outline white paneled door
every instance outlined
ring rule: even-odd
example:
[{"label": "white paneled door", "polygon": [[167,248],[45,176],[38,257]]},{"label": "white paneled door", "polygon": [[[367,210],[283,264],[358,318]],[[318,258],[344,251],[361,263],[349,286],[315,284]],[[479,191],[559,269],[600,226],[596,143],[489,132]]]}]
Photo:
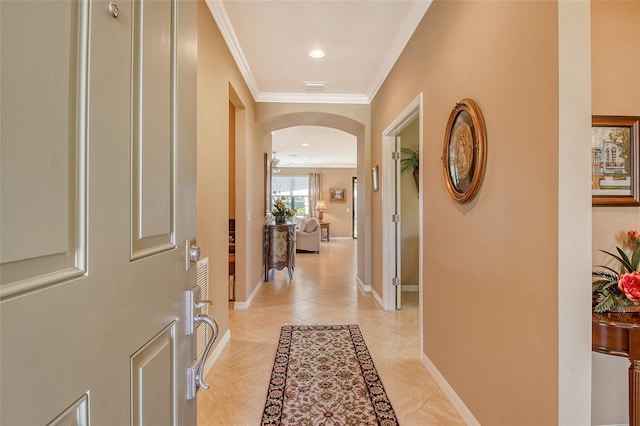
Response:
[{"label": "white paneled door", "polygon": [[196,425],[195,399],[187,399],[186,371],[195,358],[194,336],[185,335],[185,292],[195,285],[195,268],[187,269],[185,241],[196,237],[196,120],[196,42],[197,2],[168,0],[117,0],[113,2],[86,0],[4,1],[0,1],[0,159],[1,163],[0,222],[0,425]]}]

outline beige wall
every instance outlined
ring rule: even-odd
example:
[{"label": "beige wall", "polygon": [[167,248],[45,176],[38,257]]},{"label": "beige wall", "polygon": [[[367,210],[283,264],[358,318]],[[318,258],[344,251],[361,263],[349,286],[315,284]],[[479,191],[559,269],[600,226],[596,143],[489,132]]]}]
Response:
[{"label": "beige wall", "polygon": [[[227,242],[229,201],[234,199],[229,193],[229,130],[231,123],[235,123],[235,203],[237,241],[247,243],[237,245],[236,277],[237,281],[236,300],[244,301],[261,280],[261,262],[263,202],[263,153],[265,149],[256,127],[254,115],[255,103],[225,44],[223,39],[204,1],[198,1],[198,145],[198,240],[203,252],[203,257],[209,257],[210,264],[209,273],[210,297],[213,302],[212,313],[219,322],[221,335],[228,331],[228,279]],[[230,117],[230,101],[235,109],[235,118]]]},{"label": "beige wall", "polygon": [[[415,184],[412,170],[404,172],[401,176],[401,212],[402,244],[401,251],[402,255],[401,270],[401,281],[402,285],[419,285],[419,196],[418,189]],[[417,118],[399,133],[401,140],[401,146],[407,148],[414,150],[419,150],[419,120]]]},{"label": "beige wall", "polygon": [[[592,29],[592,110],[594,115],[607,115],[640,116],[640,24],[640,1],[595,1],[591,3]],[[626,398],[628,386],[627,381],[628,361],[625,359],[593,354],[593,383],[592,420],[593,424],[616,424],[628,422],[628,416]],[[640,230],[640,207],[593,207],[593,265],[606,264],[610,259],[598,249],[614,251],[616,246],[622,246],[623,232],[632,229]]]},{"label": "beige wall", "polygon": [[[352,203],[353,199],[352,186],[352,178],[356,176],[357,169],[353,168],[297,168],[281,168],[280,175],[296,176],[307,175],[310,173],[322,173],[322,185],[323,199],[327,205],[327,209],[324,213],[323,218],[323,222],[330,223],[330,237],[352,237],[351,226],[352,228]],[[330,202],[329,191],[330,188],[345,188],[346,201],[339,203],[334,202]]]},{"label": "beige wall", "polygon": [[[381,164],[381,133],[419,92],[424,92],[423,204],[424,214],[424,351],[480,423],[492,425],[557,425],[559,416],[558,273],[559,197],[558,180],[559,159],[558,4],[554,2],[488,2],[442,1],[433,4],[372,104],[372,164]],[[455,103],[466,96],[477,101],[485,117],[488,137],[487,173],[477,198],[469,204],[461,205],[452,200],[444,184],[440,159],[447,118]],[[372,194],[373,265],[381,265],[381,193]],[[380,267],[373,270],[372,285],[381,294]]]}]

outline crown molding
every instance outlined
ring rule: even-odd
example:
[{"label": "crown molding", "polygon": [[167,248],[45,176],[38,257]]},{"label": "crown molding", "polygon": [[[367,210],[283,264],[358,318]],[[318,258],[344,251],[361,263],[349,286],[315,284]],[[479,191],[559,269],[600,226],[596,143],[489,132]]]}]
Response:
[{"label": "crown molding", "polygon": [[370,100],[365,94],[342,94],[320,93],[288,93],[262,92],[255,98],[256,102],[269,102],[292,103],[323,103],[346,104],[369,104]]},{"label": "crown molding", "polygon": [[412,11],[408,15],[403,25],[399,26],[402,29],[395,41],[384,62],[384,65],[379,69],[381,70],[367,95],[369,100],[373,100],[377,93],[388,76],[399,57],[409,41],[418,25],[423,18],[431,4],[432,0],[420,1],[414,3]]},{"label": "crown molding", "polygon": [[242,50],[231,23],[221,0],[205,0],[206,3],[232,55],[254,99],[258,98],[260,92],[250,67]]}]

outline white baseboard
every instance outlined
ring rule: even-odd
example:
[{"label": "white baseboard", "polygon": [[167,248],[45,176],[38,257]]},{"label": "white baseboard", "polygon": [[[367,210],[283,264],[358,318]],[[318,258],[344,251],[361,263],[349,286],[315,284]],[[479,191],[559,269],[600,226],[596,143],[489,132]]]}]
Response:
[{"label": "white baseboard", "polygon": [[203,377],[206,377],[217,360],[220,356],[223,350],[225,349],[229,342],[231,337],[231,333],[229,329],[228,329],[213,350],[213,351],[209,357],[206,361],[204,367],[204,373]]},{"label": "white baseboard", "polygon": [[336,239],[336,240],[338,239],[342,239],[355,240],[351,237],[338,237],[330,236],[331,240]]},{"label": "white baseboard", "polygon": [[421,357],[422,363],[434,379],[442,391],[449,400],[466,425],[469,426],[480,426],[480,424],[463,402],[436,367],[426,355],[422,352]]},{"label": "white baseboard", "polygon": [[357,277],[356,275],[356,281],[359,288],[362,292],[367,293],[371,292],[371,286],[369,285],[365,285],[358,275]]},{"label": "white baseboard", "polygon": [[401,287],[401,291],[404,292],[418,292],[419,290],[419,286],[417,285],[408,285],[402,284]]},{"label": "white baseboard", "polygon": [[263,280],[262,281],[261,279],[255,288],[250,295],[247,301],[245,302],[239,302],[235,301],[233,306],[235,310],[245,310],[249,308],[254,298],[264,282]]},{"label": "white baseboard", "polygon": [[371,293],[372,293],[375,299],[384,310],[384,304],[382,299],[374,289],[371,289]]}]

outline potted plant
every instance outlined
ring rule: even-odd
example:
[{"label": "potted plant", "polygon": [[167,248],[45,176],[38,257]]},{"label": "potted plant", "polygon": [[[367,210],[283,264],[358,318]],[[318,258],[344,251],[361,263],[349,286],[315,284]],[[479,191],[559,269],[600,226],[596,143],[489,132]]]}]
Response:
[{"label": "potted plant", "polygon": [[275,224],[285,224],[287,219],[291,220],[296,213],[296,208],[289,209],[286,204],[287,197],[283,196],[278,199],[274,200],[273,208],[271,212],[275,219]]},{"label": "potted plant", "polygon": [[617,254],[603,250],[599,250],[617,260],[620,264],[619,270],[606,266],[599,265],[599,269],[592,272],[593,311],[598,313],[603,312],[626,312],[631,311],[638,312],[640,308],[640,272],[638,271],[640,263],[640,233],[634,230],[627,231],[629,245],[632,250],[630,257],[621,247],[616,247]]},{"label": "potted plant", "polygon": [[416,187],[419,191],[419,151],[410,149],[411,148],[402,147],[401,152],[404,157],[400,160],[401,166],[401,173],[411,170],[412,171]]}]

